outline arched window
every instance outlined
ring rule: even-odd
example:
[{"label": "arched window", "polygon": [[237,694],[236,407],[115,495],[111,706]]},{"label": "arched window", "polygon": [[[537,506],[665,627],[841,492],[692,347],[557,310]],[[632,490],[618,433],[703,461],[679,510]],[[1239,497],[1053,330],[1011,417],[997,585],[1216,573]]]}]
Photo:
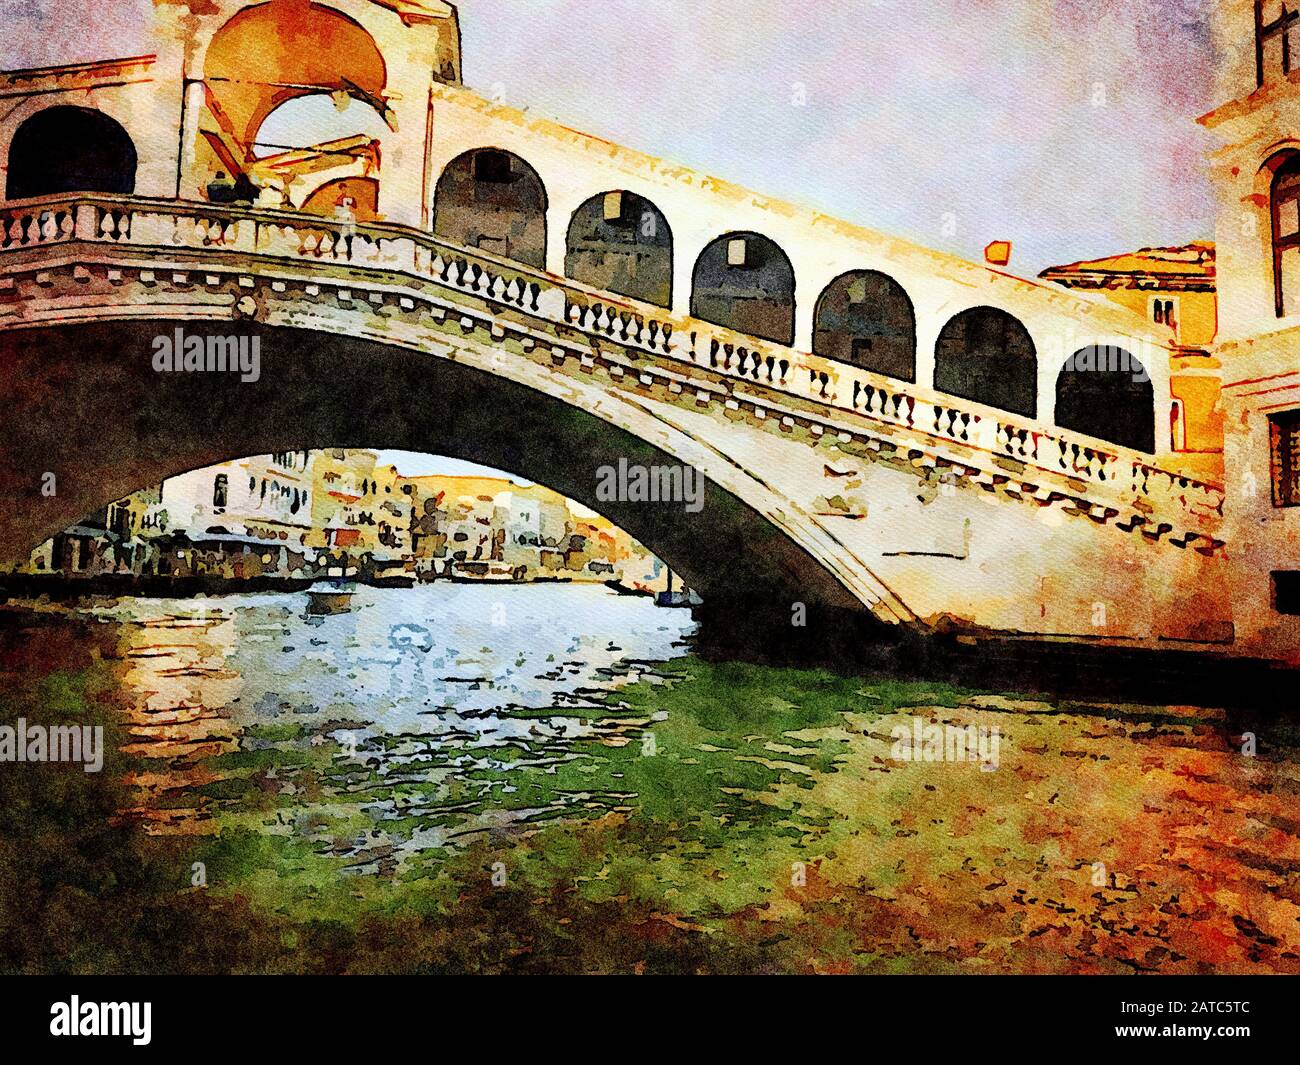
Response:
[{"label": "arched window", "polygon": [[694,317],[761,338],[787,345],[793,344],[795,315],[795,276],[789,257],[775,242],[757,233],[741,232],[720,237],[707,246],[699,257],[694,270],[691,313]]},{"label": "arched window", "polygon": [[340,109],[357,99],[384,113],[388,108],[385,95],[387,76],[386,62],[375,40],[359,23],[325,4],[303,1],[294,3],[264,3],[239,10],[213,37],[204,60],[205,87],[215,105],[203,127],[213,133],[219,126],[225,138],[245,150],[250,149],[266,117],[288,100],[322,92],[334,94]]},{"label": "arched window", "polygon": [[612,191],[592,197],[575,211],[568,232],[565,271],[567,276],[584,284],[663,307],[670,307],[673,287],[673,237],[666,218],[651,201],[634,193],[623,191]]},{"label": "arched window", "polygon": [[912,302],[902,287],[890,277],[880,272],[864,270],[847,273],[830,283],[818,301],[815,317],[813,349],[815,354],[859,366],[870,371],[910,382],[915,380],[916,356],[916,322]]},{"label": "arched window", "polygon": [[1090,346],[1077,352],[1066,361],[1057,377],[1055,423],[1060,427],[1148,453],[1155,451],[1154,387],[1146,368],[1125,349],[1114,346]]},{"label": "arched window", "polygon": [[1027,330],[1019,320],[1004,311],[985,306],[973,308],[957,315],[945,326],[936,344],[935,388],[955,396],[972,400],[1032,418],[1037,411],[1037,367],[1035,346]]},{"label": "arched window", "polygon": [[1273,171],[1271,187],[1271,205],[1275,306],[1276,316],[1282,317],[1300,310],[1300,152],[1287,152],[1277,157],[1269,164]]},{"label": "arched window", "polygon": [[11,200],[73,192],[133,193],[135,186],[137,155],[132,139],[118,122],[97,110],[73,106],[54,106],[38,112],[24,121],[15,132],[10,146],[6,195]]},{"label": "arched window", "polygon": [[437,236],[467,247],[477,248],[541,269],[546,265],[546,225],[547,195],[540,177],[526,161],[507,151],[485,148],[464,153],[448,164],[437,185],[434,213],[434,231]]},{"label": "arched window", "polygon": [[346,94],[315,92],[293,97],[275,108],[256,129],[248,158],[230,148],[217,152],[221,174],[205,191],[213,202],[238,202],[243,199],[320,214],[331,215],[341,200],[351,200],[356,219],[368,221],[379,218],[380,198],[379,177],[392,114],[380,110],[378,97],[359,102]]}]

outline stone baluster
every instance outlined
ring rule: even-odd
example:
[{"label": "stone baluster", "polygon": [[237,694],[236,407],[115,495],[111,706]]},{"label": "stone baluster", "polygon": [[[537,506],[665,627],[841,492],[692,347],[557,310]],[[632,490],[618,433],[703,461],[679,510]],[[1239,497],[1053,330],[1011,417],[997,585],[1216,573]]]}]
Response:
[{"label": "stone baluster", "polygon": [[562,289],[552,286],[543,287],[534,283],[526,283],[523,298],[524,307],[541,316],[553,321],[564,321],[565,294]]},{"label": "stone baluster", "polygon": [[972,415],[968,429],[968,442],[983,450],[991,452],[995,449],[996,437],[996,419],[987,419],[979,415]]}]

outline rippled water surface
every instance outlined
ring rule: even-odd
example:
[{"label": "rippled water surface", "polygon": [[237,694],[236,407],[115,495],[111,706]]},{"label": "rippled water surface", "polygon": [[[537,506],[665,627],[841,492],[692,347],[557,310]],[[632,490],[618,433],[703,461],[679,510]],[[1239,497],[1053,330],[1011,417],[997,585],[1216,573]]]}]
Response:
[{"label": "rippled water surface", "polygon": [[[274,762],[273,754],[338,746],[342,753],[320,780],[332,815],[347,809],[379,826],[356,841],[359,854],[444,846],[448,838],[507,821],[548,816],[580,802],[590,810],[603,797],[556,792],[532,810],[494,803],[492,794],[516,791],[507,780],[485,780],[469,802],[465,778],[549,767],[573,759],[588,742],[623,743],[634,722],[607,714],[592,699],[653,671],[652,664],[678,656],[693,626],[689,612],[657,609],[646,601],[589,587],[433,585],[410,590],[359,589],[348,612],[324,617],[308,616],[306,596],[252,596],[203,601],[139,601],[96,611],[96,616],[123,624],[119,653],[130,663],[123,685],[135,699],[132,753],[169,763],[172,770],[140,780],[148,793],[135,813],[147,821],[200,830],[220,811],[239,809],[214,782],[245,779],[247,766]],[[286,758],[280,794],[295,795],[300,766]],[[191,803],[173,804],[179,789],[202,782]],[[384,827],[399,819],[403,828],[395,838]],[[411,831],[411,820],[424,815],[429,822]]]},{"label": "rippled water surface", "polygon": [[[702,661],[690,652],[691,615],[592,587],[436,585],[409,590],[360,589],[348,613],[312,619],[305,594],[134,601],[6,614],[0,636],[6,718],[104,721],[115,755],[98,777],[51,766],[0,766],[0,886],[8,968],[363,971],[1265,971],[1300,972],[1300,783],[1293,735],[1280,716],[1246,725],[1217,710],[1057,702],[929,684]],[[937,723],[998,730],[997,762],[899,760],[898,737]],[[69,947],[67,927],[86,928]],[[1256,756],[1242,754],[1255,729]]]}]

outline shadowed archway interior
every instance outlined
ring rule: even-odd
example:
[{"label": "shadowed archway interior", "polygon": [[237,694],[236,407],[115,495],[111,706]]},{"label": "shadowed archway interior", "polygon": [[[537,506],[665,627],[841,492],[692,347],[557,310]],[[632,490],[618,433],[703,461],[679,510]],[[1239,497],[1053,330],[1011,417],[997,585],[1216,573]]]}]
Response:
[{"label": "shadowed archway interior", "polygon": [[138,157],[131,137],[117,121],[98,110],[75,106],[53,106],[30,116],[15,132],[9,151],[6,196],[9,200],[82,191],[127,194],[134,192]]},{"label": "shadowed archway interior", "polygon": [[673,287],[673,235],[667,219],[651,201],[635,193],[623,191],[612,191],[594,196],[576,210],[571,220],[567,238],[566,275],[581,283],[666,308],[671,306]]},{"label": "shadowed archway interior", "polygon": [[545,269],[547,241],[546,223],[547,195],[542,180],[529,163],[512,153],[492,147],[466,152],[449,163],[437,183],[434,210],[434,234],[465,247],[475,248],[540,269]]},{"label": "shadowed archway interior", "polygon": [[1013,316],[997,308],[981,306],[960,313],[946,324],[936,343],[934,388],[953,395],[1029,417],[1037,415],[1037,361],[1035,345],[1024,325]]},{"label": "shadowed archway interior", "polygon": [[814,352],[821,356],[856,365],[868,370],[908,382],[914,382],[916,374],[916,319],[913,305],[905,290],[892,278],[878,271],[863,270],[842,274],[824,290],[817,304],[814,328]]},{"label": "shadowed archway interior", "polygon": [[1114,346],[1093,346],[1082,349],[1067,360],[1057,376],[1055,421],[1058,426],[1150,454],[1155,450],[1154,388],[1145,367],[1125,349]]},{"label": "shadowed archway interior", "polygon": [[728,234],[713,241],[701,253],[694,268],[691,311],[692,316],[763,339],[787,345],[793,344],[795,332],[795,275],[790,258],[773,240],[759,234],[746,232]]}]

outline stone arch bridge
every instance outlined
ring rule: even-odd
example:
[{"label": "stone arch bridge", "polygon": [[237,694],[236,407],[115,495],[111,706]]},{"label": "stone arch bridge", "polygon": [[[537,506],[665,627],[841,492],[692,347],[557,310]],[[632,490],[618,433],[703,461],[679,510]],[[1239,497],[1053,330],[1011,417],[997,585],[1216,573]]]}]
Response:
[{"label": "stone arch bridge", "polygon": [[[1171,445],[1170,339],[1110,305],[831,220],[490,103],[461,86],[456,12],[447,4],[384,0],[156,1],[156,51],[148,56],[0,75],[0,362],[8,388],[0,481],[10,505],[0,517],[0,561],[11,562],[84,514],[166,476],[238,455],[329,445],[407,448],[459,456],[526,474],[602,511],[652,548],[712,600],[788,617],[793,604],[863,615],[884,626],[1140,646],[1230,648],[1232,621],[1223,593],[1222,488],[1195,478]],[[618,462],[691,465],[708,480],[705,508],[595,499],[601,469]],[[243,384],[236,373],[158,373],[154,340],[178,330],[202,338],[257,337],[261,377]],[[283,110],[320,99],[381,122],[381,131],[305,145],[268,144],[264,130]],[[41,493],[44,473],[57,474],[57,495]]]}]

